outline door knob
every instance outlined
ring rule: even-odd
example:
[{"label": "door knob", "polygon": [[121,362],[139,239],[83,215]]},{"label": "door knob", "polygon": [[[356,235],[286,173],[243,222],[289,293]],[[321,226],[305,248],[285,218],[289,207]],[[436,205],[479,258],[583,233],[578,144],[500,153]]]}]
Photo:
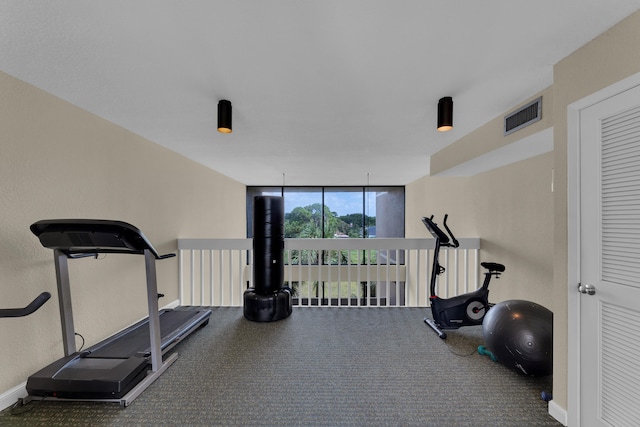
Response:
[{"label": "door knob", "polygon": [[581,293],[590,295],[594,295],[596,292],[596,290],[594,286],[592,285],[582,285],[580,282],[578,285],[578,291]]}]

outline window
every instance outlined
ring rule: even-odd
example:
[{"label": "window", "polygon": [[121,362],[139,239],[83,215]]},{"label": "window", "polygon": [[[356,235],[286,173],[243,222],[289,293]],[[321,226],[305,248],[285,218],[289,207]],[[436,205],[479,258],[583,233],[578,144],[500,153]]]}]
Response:
[{"label": "window", "polygon": [[247,237],[253,237],[253,200],[255,196],[266,195],[284,196],[285,209],[285,238],[345,238],[404,237],[404,187],[247,187]]},{"label": "window", "polygon": [[[247,187],[247,237],[253,237],[253,202],[255,196],[266,195],[282,196],[284,200],[284,238],[349,238],[404,237],[404,187]],[[385,305],[387,298],[395,305],[397,296],[399,303],[404,304],[404,282],[378,282],[369,278],[360,277],[359,281],[354,278],[347,280],[345,275],[340,280],[322,281],[310,279],[286,283],[294,290],[294,303],[305,305],[325,304],[336,299],[340,305]],[[404,264],[404,255],[396,251],[390,254],[385,250],[347,250],[293,249],[285,253],[284,264],[290,266],[310,266],[329,265],[333,266],[393,264]]]}]

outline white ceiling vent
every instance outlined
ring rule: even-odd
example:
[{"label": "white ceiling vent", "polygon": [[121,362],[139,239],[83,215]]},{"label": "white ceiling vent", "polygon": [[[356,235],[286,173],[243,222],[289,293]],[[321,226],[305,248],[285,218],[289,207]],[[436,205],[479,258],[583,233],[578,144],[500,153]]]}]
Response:
[{"label": "white ceiling vent", "polygon": [[505,136],[514,132],[522,128],[541,120],[542,106],[542,97],[538,97],[538,98],[516,111],[509,114],[504,118],[504,134]]}]

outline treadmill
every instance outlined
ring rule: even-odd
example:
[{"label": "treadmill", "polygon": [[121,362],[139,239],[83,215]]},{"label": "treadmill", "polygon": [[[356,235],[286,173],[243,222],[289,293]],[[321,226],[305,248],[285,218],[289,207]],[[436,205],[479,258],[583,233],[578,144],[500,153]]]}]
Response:
[{"label": "treadmill", "polygon": [[[53,250],[65,356],[30,376],[25,384],[29,396],[24,401],[48,399],[119,402],[121,406],[126,407],[176,360],[178,355],[174,352],[163,361],[163,355],[188,335],[208,323],[211,312],[209,308],[195,307],[181,307],[159,311],[155,261],[175,257],[175,253],[160,255],[139,229],[125,222],[106,220],[82,219],[55,219],[38,221],[30,226],[31,230],[39,239],[42,245]],[[84,350],[76,349],[69,280],[68,259],[84,258],[108,253],[144,255],[149,317]]]}]

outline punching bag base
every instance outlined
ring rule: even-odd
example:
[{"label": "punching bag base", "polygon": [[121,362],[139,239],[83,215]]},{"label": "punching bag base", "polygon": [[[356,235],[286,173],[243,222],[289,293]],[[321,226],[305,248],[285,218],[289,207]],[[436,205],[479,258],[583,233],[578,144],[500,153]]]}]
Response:
[{"label": "punching bag base", "polygon": [[247,289],[244,293],[244,317],[249,320],[257,322],[271,322],[283,319],[292,314],[292,300],[290,288],[285,287],[274,293],[270,293],[263,295],[256,293],[254,288]]}]

